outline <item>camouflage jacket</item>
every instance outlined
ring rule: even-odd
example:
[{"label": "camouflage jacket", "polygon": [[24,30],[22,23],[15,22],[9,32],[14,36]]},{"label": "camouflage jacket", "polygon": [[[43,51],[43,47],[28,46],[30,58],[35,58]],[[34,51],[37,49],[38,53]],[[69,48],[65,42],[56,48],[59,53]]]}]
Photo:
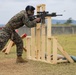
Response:
[{"label": "camouflage jacket", "polygon": [[20,11],[18,14],[17,14],[11,18],[5,26],[5,27],[13,29],[16,29],[22,27],[24,25],[25,25],[30,28],[33,27],[37,26],[36,25],[36,21],[35,20],[31,21],[29,19],[27,15],[25,10]]}]

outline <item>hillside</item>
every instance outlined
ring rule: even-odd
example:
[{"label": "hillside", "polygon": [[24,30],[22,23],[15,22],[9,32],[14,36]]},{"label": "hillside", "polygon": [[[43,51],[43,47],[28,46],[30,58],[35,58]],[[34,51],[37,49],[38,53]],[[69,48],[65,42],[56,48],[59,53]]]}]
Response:
[{"label": "hillside", "polygon": [[[58,20],[52,19],[52,24],[58,24],[56,23],[63,24],[67,21],[65,20]],[[76,24],[76,20],[73,20],[72,23],[73,24],[75,25]]]}]

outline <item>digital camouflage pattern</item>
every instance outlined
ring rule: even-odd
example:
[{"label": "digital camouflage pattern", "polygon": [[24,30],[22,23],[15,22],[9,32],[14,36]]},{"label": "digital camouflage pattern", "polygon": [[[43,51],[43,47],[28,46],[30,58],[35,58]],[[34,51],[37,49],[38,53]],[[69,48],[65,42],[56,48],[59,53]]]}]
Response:
[{"label": "digital camouflage pattern", "polygon": [[11,18],[5,26],[0,33],[0,50],[2,50],[10,38],[16,45],[17,49],[17,56],[22,56],[23,50],[23,42],[20,36],[16,33],[15,29],[17,29],[23,26],[24,25],[25,25],[30,28],[33,27],[37,26],[36,25],[36,21],[35,20],[31,21],[29,19],[25,11],[26,10],[23,10]]}]

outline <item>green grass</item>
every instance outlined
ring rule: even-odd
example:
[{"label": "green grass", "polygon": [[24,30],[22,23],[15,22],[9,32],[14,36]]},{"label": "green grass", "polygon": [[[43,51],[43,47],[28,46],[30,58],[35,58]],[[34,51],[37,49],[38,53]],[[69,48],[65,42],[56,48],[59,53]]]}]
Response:
[{"label": "green grass", "polygon": [[76,57],[76,35],[58,35],[60,36],[56,36],[58,40],[58,41],[62,46],[64,49],[65,50],[71,55],[75,55]]}]

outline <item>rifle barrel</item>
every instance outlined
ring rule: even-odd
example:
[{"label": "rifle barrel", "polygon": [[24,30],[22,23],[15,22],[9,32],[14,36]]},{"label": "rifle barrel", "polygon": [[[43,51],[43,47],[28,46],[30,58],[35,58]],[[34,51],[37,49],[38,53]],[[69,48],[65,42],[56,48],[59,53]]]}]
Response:
[{"label": "rifle barrel", "polygon": [[62,14],[58,14],[57,16],[64,16]]},{"label": "rifle barrel", "polygon": [[50,14],[45,15],[48,16],[54,17],[58,16],[62,16],[62,14],[57,14],[59,15],[54,14],[56,15]]}]

